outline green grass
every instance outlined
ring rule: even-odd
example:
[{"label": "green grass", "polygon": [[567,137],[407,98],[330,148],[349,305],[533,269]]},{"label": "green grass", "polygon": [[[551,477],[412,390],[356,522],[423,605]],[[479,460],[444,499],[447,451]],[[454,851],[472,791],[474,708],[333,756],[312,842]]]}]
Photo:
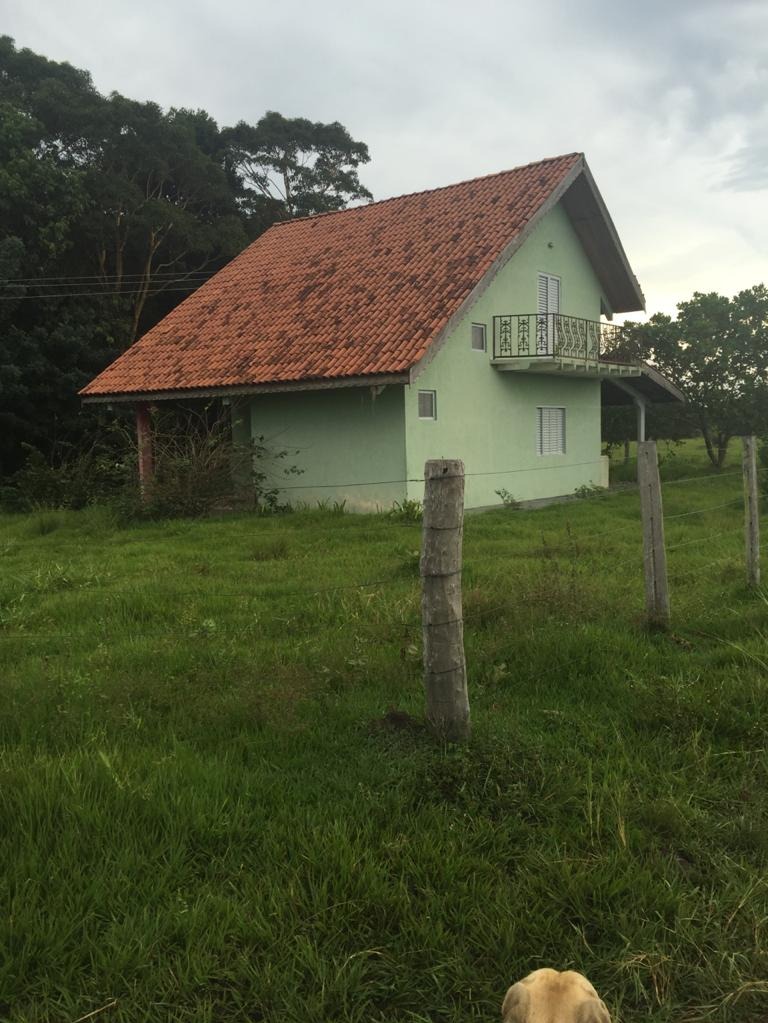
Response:
[{"label": "green grass", "polygon": [[[235,517],[119,528],[107,510],[0,517],[0,849],[4,911],[0,925],[0,1017],[14,1023],[73,1020],[116,999],[97,1021],[461,1021],[497,1018],[506,985],[542,964],[587,973],[621,1023],[768,1019],[768,758],[768,603],[744,585],[737,450],[723,474],[665,488],[673,623],[671,635],[644,630],[638,497],[631,491],[530,511],[504,511],[468,516],[465,531],[466,642],[474,735],[467,749],[439,747],[422,729],[417,524],[308,511],[274,518]],[[703,469],[691,448],[670,461],[679,480]]]},{"label": "green grass", "polygon": [[[682,441],[661,441],[657,443],[659,462],[663,479],[670,481],[694,475],[716,475],[740,469],[741,463],[741,442],[737,437],[731,441],[723,468],[718,472],[707,457],[703,442],[699,439],[690,439]],[[628,464],[624,463],[623,446],[612,451],[611,476],[613,482],[620,482],[626,480],[635,480],[637,447],[636,443],[632,442],[629,449],[630,459]]]}]

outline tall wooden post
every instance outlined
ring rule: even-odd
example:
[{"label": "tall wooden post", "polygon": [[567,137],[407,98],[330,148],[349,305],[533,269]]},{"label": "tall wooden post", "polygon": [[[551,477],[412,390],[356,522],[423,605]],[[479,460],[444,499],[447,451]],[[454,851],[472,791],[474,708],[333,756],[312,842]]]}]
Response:
[{"label": "tall wooden post", "polygon": [[139,403],[135,407],[137,438],[139,482],[140,492],[142,500],[146,500],[154,477],[154,465],[151,420],[149,407],[148,403]]},{"label": "tall wooden post", "polygon": [[643,537],[644,571],[647,621],[655,627],[668,628],[670,621],[670,614],[661,488],[655,440],[638,443],[638,482],[640,493]]},{"label": "tall wooden post", "polygon": [[462,593],[461,588],[464,497],[464,464],[459,460],[429,460],[425,466],[425,487],[421,562],[424,675],[427,723],[435,734],[450,741],[466,741],[471,731],[463,636]]},{"label": "tall wooden post", "polygon": [[760,586],[760,557],[758,481],[756,455],[757,444],[755,436],[742,437],[743,451],[742,463],[743,467],[745,514],[745,538],[747,581],[749,586],[756,588]]}]

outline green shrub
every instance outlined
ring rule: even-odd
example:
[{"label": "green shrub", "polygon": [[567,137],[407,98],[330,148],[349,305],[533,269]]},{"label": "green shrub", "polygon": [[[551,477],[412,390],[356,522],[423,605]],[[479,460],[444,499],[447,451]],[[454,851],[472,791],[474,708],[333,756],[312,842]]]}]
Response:
[{"label": "green shrub", "polygon": [[520,508],[520,502],[505,488],[501,488],[494,491],[498,497],[499,497],[504,507],[511,510],[515,510]]},{"label": "green shrub", "polygon": [[418,500],[405,498],[402,502],[398,501],[394,502],[391,509],[387,513],[387,517],[394,521],[406,523],[419,523],[422,521],[423,511],[422,503]]},{"label": "green shrub", "polygon": [[222,415],[210,421],[204,413],[172,413],[157,414],[153,427],[154,476],[143,495],[135,483],[124,492],[120,503],[123,517],[127,519],[160,519],[180,517],[198,517],[236,508],[271,513],[289,509],[278,502],[280,487],[285,478],[300,472],[295,466],[282,464],[292,451],[271,449],[262,436],[247,444],[233,445],[228,417]]},{"label": "green shrub", "polygon": [[575,488],[574,493],[575,496],[580,499],[586,499],[605,494],[606,492],[604,488],[590,481],[588,484],[583,484]]},{"label": "green shrub", "polygon": [[27,451],[26,464],[10,477],[0,493],[0,502],[6,509],[16,511],[30,511],[42,508],[80,509],[92,504],[109,500],[122,492],[134,472],[129,452],[111,450],[105,446],[94,446],[84,451],[65,449],[54,461],[48,461],[40,451],[30,445],[24,445]]},{"label": "green shrub", "polygon": [[[39,450],[27,445],[27,463],[0,489],[0,504],[9,511],[30,511],[38,509],[81,509],[94,504],[111,505],[117,522],[180,517],[196,517],[233,508],[252,508],[262,513],[283,510],[278,501],[280,483],[300,470],[284,463],[291,451],[270,449],[262,436],[246,446],[232,444],[229,417],[224,415],[209,416],[208,408],[201,411],[172,409],[153,413],[152,431],[154,471],[152,482],[142,495],[138,485],[138,456],[134,435],[117,421],[114,430],[102,443],[84,451],[65,449],[59,457],[49,462]],[[345,509],[337,502],[332,510],[339,515]]]}]

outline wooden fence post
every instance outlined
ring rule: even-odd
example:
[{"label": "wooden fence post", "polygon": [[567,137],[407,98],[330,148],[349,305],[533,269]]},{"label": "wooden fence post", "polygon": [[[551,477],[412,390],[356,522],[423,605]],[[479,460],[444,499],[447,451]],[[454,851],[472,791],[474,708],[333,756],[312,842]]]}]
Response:
[{"label": "wooden fence post", "polygon": [[464,464],[459,460],[431,460],[426,462],[421,562],[424,676],[426,696],[426,715],[429,726],[437,736],[452,741],[466,741],[470,735],[470,717],[463,638],[462,595],[461,589],[464,482]]},{"label": "wooden fence post", "polygon": [[743,470],[745,510],[745,538],[747,581],[749,586],[756,588],[760,586],[760,555],[758,486],[756,452],[756,436],[746,436],[742,438],[743,450],[742,460]]},{"label": "wooden fence post", "polygon": [[138,455],[138,462],[140,497],[142,501],[147,501],[154,478],[154,459],[151,415],[149,405],[143,402],[135,405]]},{"label": "wooden fence post", "polygon": [[643,543],[646,610],[649,624],[662,628],[669,628],[670,616],[662,500],[656,445],[655,441],[638,442],[638,481],[640,493],[643,534]]}]

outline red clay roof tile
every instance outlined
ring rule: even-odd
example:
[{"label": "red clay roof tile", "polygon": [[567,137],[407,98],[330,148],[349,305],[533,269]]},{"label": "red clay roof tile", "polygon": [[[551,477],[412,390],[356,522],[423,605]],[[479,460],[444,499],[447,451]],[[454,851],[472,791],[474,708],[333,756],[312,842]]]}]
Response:
[{"label": "red clay roof tile", "polygon": [[521,231],[581,159],[581,154],[570,154],[439,189],[397,197],[364,206],[275,225],[164,318],[80,392],[86,397],[242,386],[403,373],[416,363],[489,269],[500,253]]}]

